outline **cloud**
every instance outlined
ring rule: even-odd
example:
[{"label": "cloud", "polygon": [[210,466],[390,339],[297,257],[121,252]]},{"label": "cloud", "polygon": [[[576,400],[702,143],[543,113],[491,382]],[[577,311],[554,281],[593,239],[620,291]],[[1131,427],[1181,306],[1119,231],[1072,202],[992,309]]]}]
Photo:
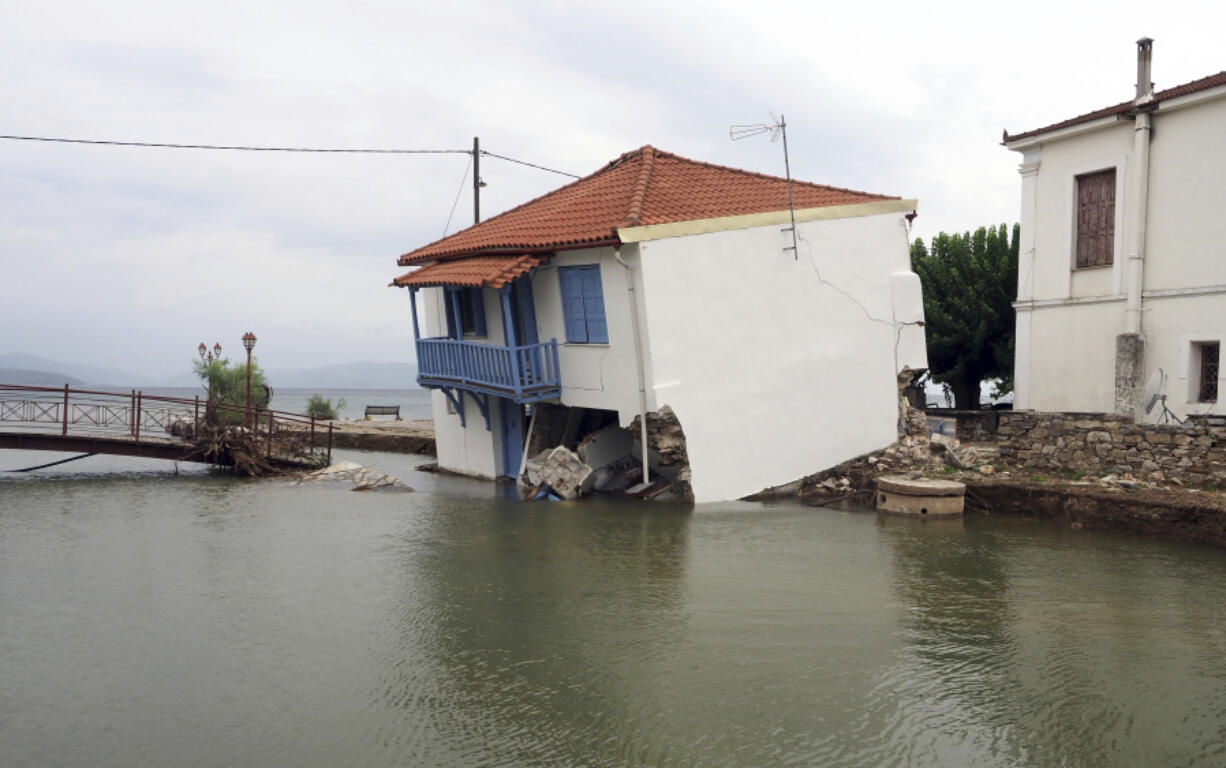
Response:
[{"label": "cloud", "polygon": [[[1134,38],[1155,36],[1155,77],[1163,87],[1224,69],[1217,37],[1226,12],[1216,4],[1117,4],[1110,12],[1048,2],[1013,8],[980,3],[927,4],[661,3],[324,2],[171,4],[154,2],[24,3],[0,0],[0,99],[6,106],[0,132],[107,139],[301,146],[468,149],[475,134],[487,150],[583,175],[645,142],[694,158],[771,173],[783,173],[782,148],[763,138],[729,142],[728,125],[765,120],[771,110],[787,115],[793,175],[800,179],[920,198],[917,236],[1017,219],[1017,157],[998,146],[1001,129],[1024,130],[1127,98],[1131,87]],[[265,366],[296,367],[354,360],[411,361],[411,328],[405,292],[386,288],[398,255],[439,237],[460,191],[451,231],[471,222],[471,193],[461,186],[467,156],[319,156],[108,148],[0,142],[0,327],[7,329],[0,351],[24,351],[158,374],[178,372],[201,340],[235,347],[243,331],[256,330]],[[482,159],[482,212],[488,216],[548,191],[568,179],[487,157]]]}]

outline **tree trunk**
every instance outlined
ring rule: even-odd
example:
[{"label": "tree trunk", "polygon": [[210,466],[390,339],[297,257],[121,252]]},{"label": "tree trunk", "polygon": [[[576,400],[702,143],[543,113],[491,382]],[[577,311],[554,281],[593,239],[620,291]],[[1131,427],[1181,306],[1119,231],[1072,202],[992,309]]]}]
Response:
[{"label": "tree trunk", "polygon": [[978,377],[973,375],[966,375],[949,383],[955,400],[955,408],[959,410],[978,410],[980,406],[980,381]]}]

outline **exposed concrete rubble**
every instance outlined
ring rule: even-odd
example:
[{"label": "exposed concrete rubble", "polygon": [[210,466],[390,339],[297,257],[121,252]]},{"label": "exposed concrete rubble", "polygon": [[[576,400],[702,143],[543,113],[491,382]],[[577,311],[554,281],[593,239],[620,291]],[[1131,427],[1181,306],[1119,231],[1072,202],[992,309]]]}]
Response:
[{"label": "exposed concrete rubble", "polygon": [[638,452],[632,432],[615,425],[611,425],[589,435],[580,442],[577,450],[580,457],[587,465],[593,468],[592,489],[597,492],[612,492],[625,490],[632,485],[634,480],[641,479],[641,460],[635,458]]},{"label": "exposed concrete rubble", "polygon": [[534,498],[551,491],[563,499],[571,499],[590,493],[620,493],[648,499],[679,498],[692,499],[689,482],[689,467],[683,431],[672,410],[665,407],[658,413],[648,414],[648,466],[652,482],[643,483],[641,450],[637,418],[628,429],[619,426],[614,412],[541,404],[535,414],[521,488],[526,497]]},{"label": "exposed concrete rubble", "polygon": [[354,462],[344,461],[304,475],[298,482],[302,483],[319,482],[351,483],[353,491],[380,490],[413,491],[413,489],[392,476],[384,474]]},{"label": "exposed concrete rubble", "polygon": [[574,407],[545,403],[540,403],[534,406],[534,422],[527,450],[527,456],[535,456],[547,449],[561,445],[573,451],[577,449],[580,439],[618,421],[615,412]]}]

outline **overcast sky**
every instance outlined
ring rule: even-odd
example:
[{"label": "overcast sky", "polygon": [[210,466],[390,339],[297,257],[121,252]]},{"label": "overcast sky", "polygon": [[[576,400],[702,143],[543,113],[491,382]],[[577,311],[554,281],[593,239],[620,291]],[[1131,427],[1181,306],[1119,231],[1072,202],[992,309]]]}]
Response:
[{"label": "overcast sky", "polygon": [[[692,158],[783,175],[782,148],[763,137],[731,143],[728,125],[763,121],[771,110],[787,116],[793,175],[798,179],[919,198],[918,236],[1018,219],[1018,157],[999,146],[1001,130],[1027,130],[1132,97],[1135,39],[1154,37],[1154,80],[1161,89],[1226,69],[1226,3],[990,3],[562,2],[173,2],[0,0],[0,134],[164,142],[329,147],[467,149],[476,135],[486,150],[578,174],[590,173],[622,152],[648,144]],[[0,353],[19,351],[160,376],[186,371],[201,340],[238,353],[244,330],[258,334],[257,356],[268,369],[360,360],[403,362],[413,359],[407,291],[384,287],[398,273],[395,257],[441,236],[468,161],[465,155],[409,156],[306,155],[95,147],[0,140]],[[562,177],[484,157],[482,213],[489,216],[567,182]],[[463,190],[450,231],[471,223],[471,190]]]}]

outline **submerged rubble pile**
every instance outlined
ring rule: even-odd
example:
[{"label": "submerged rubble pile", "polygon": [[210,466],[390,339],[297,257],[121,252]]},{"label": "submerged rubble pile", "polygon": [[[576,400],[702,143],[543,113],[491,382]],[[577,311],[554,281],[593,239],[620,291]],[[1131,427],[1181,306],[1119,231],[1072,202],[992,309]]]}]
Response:
[{"label": "submerged rubble pile", "polygon": [[552,498],[573,499],[592,493],[621,493],[643,499],[683,498],[692,501],[689,465],[684,433],[675,414],[666,405],[657,413],[648,413],[648,458],[649,482],[644,482],[642,449],[637,419],[627,428],[619,426],[616,412],[542,404],[536,412],[520,487],[525,498]]},{"label": "submerged rubble pile", "polygon": [[590,487],[589,481],[593,474],[592,468],[582,461],[578,455],[564,446],[558,446],[547,450],[528,460],[525,470],[532,495],[539,493],[542,486],[546,486],[563,499],[568,500],[578,498],[586,489],[585,484]]},{"label": "submerged rubble pile", "polygon": [[352,484],[351,490],[356,491],[379,490],[412,491],[412,488],[392,476],[378,472],[355,462],[343,461],[307,474],[299,479],[298,483],[334,482]]}]

